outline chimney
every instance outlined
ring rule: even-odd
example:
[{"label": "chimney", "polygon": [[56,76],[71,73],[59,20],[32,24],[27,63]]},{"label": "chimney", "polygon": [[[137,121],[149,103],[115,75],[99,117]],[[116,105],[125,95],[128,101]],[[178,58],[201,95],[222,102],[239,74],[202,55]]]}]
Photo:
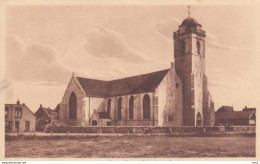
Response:
[{"label": "chimney", "polygon": [[42,104],[40,104],[40,108],[42,108]]},{"label": "chimney", "polygon": [[247,109],[247,106],[245,106],[245,109]]},{"label": "chimney", "polygon": [[17,103],[17,105],[20,105],[20,102],[18,98]]}]

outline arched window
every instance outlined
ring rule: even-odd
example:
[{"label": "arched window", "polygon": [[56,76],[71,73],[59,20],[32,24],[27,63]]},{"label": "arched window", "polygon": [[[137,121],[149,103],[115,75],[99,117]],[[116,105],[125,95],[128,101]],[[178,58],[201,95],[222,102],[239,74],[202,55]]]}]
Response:
[{"label": "arched window", "polygon": [[95,120],[92,121],[92,126],[97,126],[97,121]]},{"label": "arched window", "polygon": [[198,40],[196,43],[197,49],[197,53],[200,54],[200,42]]},{"label": "arched window", "polygon": [[69,99],[69,119],[77,119],[77,100],[76,96],[74,92],[72,92]]},{"label": "arched window", "polygon": [[145,96],[143,98],[143,119],[150,119],[150,99],[149,95],[145,94]]},{"label": "arched window", "polygon": [[201,114],[202,113],[198,112],[196,118],[196,126],[201,126]]},{"label": "arched window", "polygon": [[111,99],[108,99],[107,104],[107,114],[108,112],[110,116],[111,104]]},{"label": "arched window", "polygon": [[131,96],[129,102],[129,119],[133,119],[134,111],[134,96]]},{"label": "arched window", "polygon": [[122,103],[122,99],[121,96],[118,100],[117,108],[118,108],[117,115],[119,122],[122,118],[121,117]]},{"label": "arched window", "polygon": [[181,43],[181,51],[182,55],[186,55],[185,54],[186,45],[184,40],[182,40]]}]

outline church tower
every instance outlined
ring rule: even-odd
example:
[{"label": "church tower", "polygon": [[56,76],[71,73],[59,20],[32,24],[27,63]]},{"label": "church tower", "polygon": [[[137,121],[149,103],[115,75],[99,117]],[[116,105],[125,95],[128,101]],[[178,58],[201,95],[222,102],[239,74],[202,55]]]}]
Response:
[{"label": "church tower", "polygon": [[175,69],[180,78],[182,82],[183,90],[183,126],[203,126],[203,91],[204,85],[203,81],[205,72],[205,31],[202,30],[202,25],[200,24],[194,19],[189,16],[189,17],[185,19],[179,27],[179,29],[175,32],[173,37],[174,39],[174,49]]}]

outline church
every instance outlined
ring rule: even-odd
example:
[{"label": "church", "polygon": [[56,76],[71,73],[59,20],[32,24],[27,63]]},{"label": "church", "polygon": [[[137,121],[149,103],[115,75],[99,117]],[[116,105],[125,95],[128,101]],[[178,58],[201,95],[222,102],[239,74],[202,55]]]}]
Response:
[{"label": "church", "polygon": [[207,83],[207,77],[205,74],[205,39],[206,35],[201,25],[194,19],[189,16],[182,23],[177,31],[173,33],[174,49],[174,62],[169,63],[171,68],[146,74],[114,80],[108,81],[79,77],[73,73],[60,104],[59,117],[60,122],[64,125],[71,126],[164,126],[214,126],[215,119],[214,110],[214,103],[208,90]]}]

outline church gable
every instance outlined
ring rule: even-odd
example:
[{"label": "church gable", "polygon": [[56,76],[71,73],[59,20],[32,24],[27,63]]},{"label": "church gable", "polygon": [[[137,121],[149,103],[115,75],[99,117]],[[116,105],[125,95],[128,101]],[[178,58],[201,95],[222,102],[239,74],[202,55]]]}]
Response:
[{"label": "church gable", "polygon": [[73,92],[77,92],[77,95],[81,95],[79,96],[83,97],[85,96],[85,92],[82,87],[78,80],[77,79],[74,75],[75,74],[73,74],[71,79],[68,85],[64,94],[63,99],[70,95],[72,91]]},{"label": "church gable", "polygon": [[63,96],[62,100],[60,104],[59,119],[66,124],[75,125],[81,125],[85,118],[84,108],[85,102],[84,104],[83,98],[85,97],[85,93],[81,86],[74,75],[73,75],[71,79]]}]

